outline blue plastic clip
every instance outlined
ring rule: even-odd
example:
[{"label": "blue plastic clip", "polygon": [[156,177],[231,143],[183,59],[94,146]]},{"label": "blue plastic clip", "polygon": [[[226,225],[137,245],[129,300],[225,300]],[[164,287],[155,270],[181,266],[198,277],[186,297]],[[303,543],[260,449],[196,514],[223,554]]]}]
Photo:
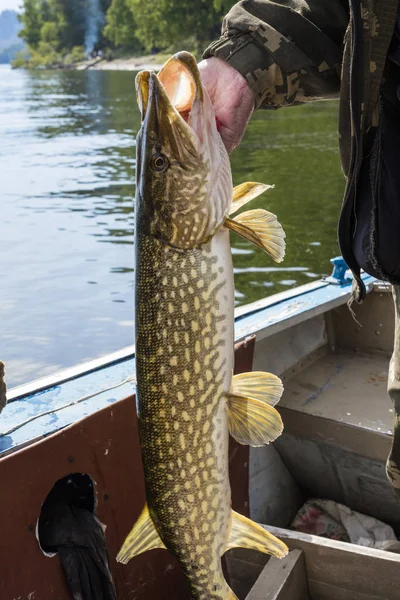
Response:
[{"label": "blue plastic clip", "polygon": [[331,276],[325,278],[325,281],[337,285],[345,285],[352,281],[352,277],[346,277],[346,273],[348,269],[348,267],[342,256],[338,256],[331,259],[330,261],[333,266],[333,270]]}]

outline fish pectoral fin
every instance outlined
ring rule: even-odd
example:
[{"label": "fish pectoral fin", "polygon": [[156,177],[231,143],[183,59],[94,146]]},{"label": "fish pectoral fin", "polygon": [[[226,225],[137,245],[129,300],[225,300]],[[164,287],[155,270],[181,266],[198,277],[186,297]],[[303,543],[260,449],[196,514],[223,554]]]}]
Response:
[{"label": "fish pectoral fin", "polygon": [[280,415],[276,409],[263,401],[253,398],[247,397],[230,392],[227,396],[228,402],[228,418],[229,432],[236,441],[244,445],[250,445],[256,447],[265,445],[275,440],[283,432],[283,424]]},{"label": "fish pectoral fin", "polygon": [[240,208],[269,189],[274,188],[274,185],[269,185],[261,183],[255,182],[245,182],[235,187],[233,190],[232,202],[229,215],[231,215],[238,211]]},{"label": "fish pectoral fin", "polygon": [[124,542],[122,547],[117,556],[117,561],[126,565],[131,558],[149,550],[160,548],[165,549],[165,546],[160,537],[155,527],[152,519],[150,515],[147,502],[139,518]]},{"label": "fish pectoral fin", "polygon": [[283,393],[283,384],[279,377],[273,374],[265,372],[253,371],[255,372],[244,373],[233,376],[232,389],[232,393],[238,395],[256,399],[261,401],[273,407],[278,403]]},{"label": "fish pectoral fin", "polygon": [[238,547],[255,550],[272,555],[278,558],[282,558],[288,554],[288,547],[280,540],[264,529],[262,526],[239,514],[232,510],[232,524],[229,538],[226,549],[229,550]]},{"label": "fish pectoral fin", "polygon": [[226,218],[224,224],[228,228],[236,233],[246,240],[251,242],[262,249],[270,255],[274,261],[279,263],[283,260],[285,253],[285,234],[281,225],[278,221],[275,215],[263,209],[254,209],[256,210],[247,211],[240,214],[233,219]]}]

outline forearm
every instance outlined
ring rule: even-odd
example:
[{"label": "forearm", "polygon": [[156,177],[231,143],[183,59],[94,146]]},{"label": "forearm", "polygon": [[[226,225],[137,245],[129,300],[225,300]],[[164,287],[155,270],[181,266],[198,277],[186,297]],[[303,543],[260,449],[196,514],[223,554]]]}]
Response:
[{"label": "forearm", "polygon": [[244,76],[254,95],[256,107],[275,108],[316,99],[332,97],[338,94],[340,85],[340,70],[343,40],[348,20],[347,0],[243,0],[232,8],[224,20],[221,38],[209,46],[204,55],[205,57],[216,56],[227,62]]}]

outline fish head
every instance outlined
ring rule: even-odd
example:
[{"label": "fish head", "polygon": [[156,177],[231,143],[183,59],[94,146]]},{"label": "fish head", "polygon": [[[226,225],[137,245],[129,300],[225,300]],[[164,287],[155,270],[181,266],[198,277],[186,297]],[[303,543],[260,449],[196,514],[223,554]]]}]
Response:
[{"label": "fish head", "polygon": [[158,74],[151,71],[141,71],[136,78],[137,97],[142,116],[142,124],[137,137],[137,188],[136,205],[140,218],[140,228],[150,235],[173,247],[183,250],[196,247],[206,242],[220,229],[228,215],[232,199],[232,180],[229,158],[217,128],[214,109],[206,90],[202,85],[196,61],[192,55],[186,52],[180,52],[169,59]]}]

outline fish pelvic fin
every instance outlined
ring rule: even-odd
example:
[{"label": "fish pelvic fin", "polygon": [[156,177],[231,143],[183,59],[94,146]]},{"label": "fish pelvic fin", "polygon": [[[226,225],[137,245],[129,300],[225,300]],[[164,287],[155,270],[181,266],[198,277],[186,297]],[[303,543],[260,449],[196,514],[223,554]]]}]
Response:
[{"label": "fish pelvic fin", "polygon": [[126,565],[130,559],[146,551],[159,548],[166,548],[157,531],[150,515],[147,503],[146,503],[140,516],[129,534],[125,540],[117,556],[117,561]]},{"label": "fish pelvic fin", "polygon": [[235,440],[243,445],[262,446],[275,440],[283,432],[283,423],[280,415],[274,407],[279,400],[283,392],[283,385],[279,378],[272,374],[260,372],[254,372],[233,376],[231,392],[227,394],[228,406],[228,423],[230,433]]},{"label": "fish pelvic fin", "polygon": [[256,210],[247,211],[240,214],[232,219],[226,218],[224,224],[227,228],[233,231],[246,240],[249,241],[269,254],[274,261],[278,263],[283,261],[286,246],[285,241],[286,236],[282,227],[275,215],[263,209],[254,209]]},{"label": "fish pelvic fin", "polygon": [[282,558],[288,554],[288,547],[280,540],[267,531],[260,525],[232,510],[232,522],[230,534],[226,549],[227,550],[239,547],[258,551],[263,553],[270,554],[278,558]]},{"label": "fish pelvic fin", "polygon": [[235,187],[233,190],[232,202],[230,210],[230,216],[236,212],[243,206],[269,189],[274,188],[274,185],[269,185],[261,183],[253,182],[245,182]]}]

